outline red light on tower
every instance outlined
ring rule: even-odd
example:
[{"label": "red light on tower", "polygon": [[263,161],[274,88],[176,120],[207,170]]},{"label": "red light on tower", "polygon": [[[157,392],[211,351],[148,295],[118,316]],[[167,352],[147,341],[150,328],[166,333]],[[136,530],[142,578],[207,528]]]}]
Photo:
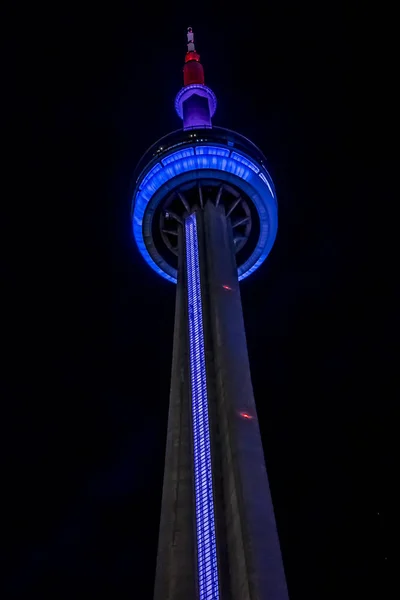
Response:
[{"label": "red light on tower", "polygon": [[184,86],[196,84],[204,85],[204,72],[203,67],[200,62],[198,62],[199,58],[189,58],[189,61],[185,63],[183,71],[184,77]]},{"label": "red light on tower", "polygon": [[248,412],[243,411],[239,413],[242,418],[248,420],[249,420],[253,419],[253,415],[252,417]]},{"label": "red light on tower", "polygon": [[223,287],[222,285],[223,289],[232,291],[231,290],[233,289],[231,287],[227,285],[223,285]]}]

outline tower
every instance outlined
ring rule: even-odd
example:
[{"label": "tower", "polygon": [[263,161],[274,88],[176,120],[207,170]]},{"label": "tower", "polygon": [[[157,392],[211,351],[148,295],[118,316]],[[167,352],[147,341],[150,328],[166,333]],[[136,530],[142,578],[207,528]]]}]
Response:
[{"label": "tower", "polygon": [[215,95],[205,83],[203,67],[195,48],[193,31],[188,27],[188,41],[183,72],[184,85],[175,98],[175,107],[184,127],[163,137],[146,152],[138,166],[132,205],[133,232],[139,251],[155,272],[177,285],[169,414],[154,600],[287,600],[288,596],[252,388],[240,295],[239,282],[260,267],[271,250],[277,232],[277,201],[273,183],[266,169],[264,156],[252,142],[238,133],[211,124],[217,103]]}]

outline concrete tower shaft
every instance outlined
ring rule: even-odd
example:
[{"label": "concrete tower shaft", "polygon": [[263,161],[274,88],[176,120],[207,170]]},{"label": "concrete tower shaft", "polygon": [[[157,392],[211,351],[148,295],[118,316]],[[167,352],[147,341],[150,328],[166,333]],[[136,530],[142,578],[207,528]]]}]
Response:
[{"label": "concrete tower shaft", "polygon": [[[208,202],[187,215],[180,228],[179,261],[170,406],[155,595],[155,600],[198,598],[245,600],[288,600],[287,592],[251,382],[231,224],[223,206]],[[188,259],[188,244],[197,244],[201,310],[205,355],[205,390],[209,429],[200,436],[209,438],[211,462],[211,488],[207,489],[207,480],[202,484],[206,499],[201,497],[196,511],[196,480],[205,464],[196,469],[196,437],[193,433],[194,414],[204,409],[191,386],[190,374],[193,349],[190,338],[190,319],[194,318],[191,307],[189,279],[193,276],[193,268]],[[196,514],[202,514],[208,528],[206,504],[212,503],[218,578],[218,583],[214,590],[210,587],[210,595],[200,595],[196,588],[201,580],[201,568],[213,574],[212,548],[205,566],[198,557],[204,543],[196,541]],[[188,233],[196,223],[195,239]],[[188,454],[192,455],[192,462],[188,461]]]}]

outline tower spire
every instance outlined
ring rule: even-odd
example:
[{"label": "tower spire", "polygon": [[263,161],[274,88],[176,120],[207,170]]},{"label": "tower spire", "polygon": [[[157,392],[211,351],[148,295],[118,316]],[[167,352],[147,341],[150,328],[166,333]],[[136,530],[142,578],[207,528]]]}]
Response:
[{"label": "tower spire", "polygon": [[184,75],[184,86],[195,84],[199,84],[204,85],[204,72],[203,67],[200,61],[200,55],[196,51],[194,41],[194,34],[192,28],[188,26],[187,31],[187,50],[185,58],[185,63],[183,71]]},{"label": "tower spire", "polygon": [[185,63],[186,63],[190,61],[195,61],[200,62],[200,56],[196,51],[194,41],[194,34],[192,28],[193,27],[188,27],[187,30],[187,51],[185,59]]},{"label": "tower spire", "polygon": [[195,52],[194,35],[193,31],[191,27],[188,27],[187,30],[187,39],[188,43],[187,45],[188,49],[188,53],[193,52]]}]

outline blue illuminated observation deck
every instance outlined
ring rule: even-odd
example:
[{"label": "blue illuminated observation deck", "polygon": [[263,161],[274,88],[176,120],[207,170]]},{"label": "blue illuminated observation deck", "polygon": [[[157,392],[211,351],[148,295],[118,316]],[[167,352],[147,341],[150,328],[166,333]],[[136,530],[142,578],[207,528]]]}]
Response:
[{"label": "blue illuminated observation deck", "polygon": [[133,233],[140,255],[159,276],[177,284],[171,384],[163,491],[154,600],[288,600],[286,584],[264,458],[251,381],[240,296],[239,282],[258,269],[270,253],[277,234],[277,203],[276,192],[262,153],[248,138],[233,131],[211,124],[217,105],[215,94],[204,82],[204,71],[194,45],[193,30],[188,28],[188,41],[183,72],[184,85],[175,98],[176,111],[184,127],[161,138],[147,150],[136,169],[132,208]]},{"label": "blue illuminated observation deck", "polygon": [[271,178],[266,168],[266,160],[262,153],[250,140],[235,132],[219,127],[203,129],[176,130],[157,141],[143,156],[136,170],[135,191],[132,204],[133,230],[138,249],[145,260],[159,275],[172,282],[177,283],[177,272],[174,261],[168,260],[168,256],[155,245],[153,238],[153,218],[159,205],[173,192],[177,192],[188,182],[216,181],[230,185],[241,192],[246,201],[255,209],[253,217],[258,220],[258,236],[251,253],[238,267],[238,279],[242,280],[258,269],[267,257],[274,243],[277,231],[277,205],[276,192]]}]

